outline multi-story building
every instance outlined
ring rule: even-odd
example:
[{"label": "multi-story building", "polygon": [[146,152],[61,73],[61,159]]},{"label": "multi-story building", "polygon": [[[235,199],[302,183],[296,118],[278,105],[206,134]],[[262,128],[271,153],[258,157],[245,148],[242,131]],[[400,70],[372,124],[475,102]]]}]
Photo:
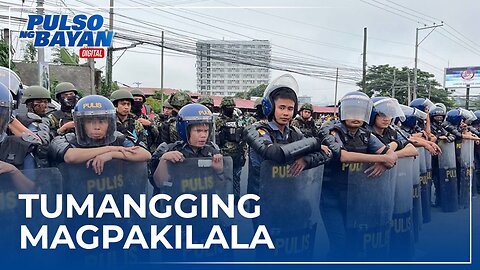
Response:
[{"label": "multi-story building", "polygon": [[268,84],[270,73],[269,69],[271,56],[271,48],[269,40],[236,41],[216,40],[210,40],[208,41],[200,41],[196,43],[197,55],[196,67],[197,73],[197,90],[203,95],[209,95],[232,96],[239,92],[245,92],[262,84]]}]

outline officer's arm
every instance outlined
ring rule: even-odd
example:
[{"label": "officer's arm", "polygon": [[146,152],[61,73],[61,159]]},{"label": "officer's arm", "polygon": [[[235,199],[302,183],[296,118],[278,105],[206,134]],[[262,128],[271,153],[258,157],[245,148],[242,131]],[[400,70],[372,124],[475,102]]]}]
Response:
[{"label": "officer's arm", "polygon": [[64,157],[64,161],[67,163],[72,164],[76,164],[85,162],[99,155],[104,154],[109,152],[118,151],[118,146],[102,146],[104,147],[88,148],[70,148],[66,150]]},{"label": "officer's arm", "polygon": [[14,118],[13,119],[9,124],[8,126],[11,132],[16,136],[20,136],[24,133],[26,133],[35,137],[40,140],[40,138],[26,127],[18,120],[18,119]]},{"label": "officer's arm", "polygon": [[320,143],[317,139],[312,137],[303,139],[292,143],[283,145],[275,144],[261,136],[255,126],[248,126],[244,131],[244,135],[249,146],[258,153],[266,160],[271,160],[277,163],[285,163],[296,159],[300,157],[313,152],[320,151],[321,147]]},{"label": "officer's arm", "polygon": [[399,158],[406,157],[413,157],[418,156],[418,153],[416,149],[413,145],[409,143],[404,147],[402,149],[395,152]]},{"label": "officer's arm", "polygon": [[123,160],[136,162],[147,161],[151,159],[151,154],[147,150],[142,147],[137,147],[139,148],[131,149],[132,152],[119,152],[117,151],[112,153],[112,157],[115,159],[123,159]]}]

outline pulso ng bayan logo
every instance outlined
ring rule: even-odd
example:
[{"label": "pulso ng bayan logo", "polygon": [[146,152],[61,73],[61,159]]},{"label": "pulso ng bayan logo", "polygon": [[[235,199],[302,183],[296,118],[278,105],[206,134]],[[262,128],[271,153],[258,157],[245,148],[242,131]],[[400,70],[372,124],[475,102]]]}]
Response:
[{"label": "pulso ng bayan logo", "polygon": [[27,30],[21,31],[19,37],[22,39],[33,39],[33,45],[36,47],[82,47],[79,54],[80,58],[102,58],[105,56],[104,47],[110,47],[114,35],[113,31],[105,31],[99,30],[103,27],[104,21],[103,15],[95,14],[90,16],[82,14],[76,15],[70,20],[68,15],[40,15],[32,14],[28,16]]}]

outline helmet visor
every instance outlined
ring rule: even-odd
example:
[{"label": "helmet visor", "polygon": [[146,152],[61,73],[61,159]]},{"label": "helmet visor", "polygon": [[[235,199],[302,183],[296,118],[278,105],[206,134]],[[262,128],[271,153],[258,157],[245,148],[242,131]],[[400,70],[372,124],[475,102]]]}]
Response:
[{"label": "helmet visor", "polygon": [[477,119],[476,115],[471,111],[461,108],[459,108],[460,112],[462,116],[465,120],[464,120],[466,124],[470,124]]},{"label": "helmet visor", "polygon": [[109,145],[115,141],[116,121],[116,115],[114,111],[111,113],[102,113],[104,114],[98,112],[85,114],[86,113],[74,113],[74,119],[77,142],[82,146],[89,147],[96,147]]},{"label": "helmet visor", "polygon": [[374,107],[377,113],[385,116],[392,119],[399,117],[401,121],[405,121],[405,115],[400,106],[397,100],[392,98],[386,98],[378,101],[374,103]]},{"label": "helmet visor", "polygon": [[298,84],[295,79],[291,75],[287,74],[285,74],[281,76],[272,81],[267,87],[264,93],[264,97],[269,97],[272,92],[276,89],[283,87],[292,89],[295,93],[298,93],[299,88]]},{"label": "helmet visor", "polygon": [[11,115],[12,111],[11,106],[3,106],[0,102],[0,134],[1,134],[6,131],[6,130],[11,119]]},{"label": "helmet visor", "polygon": [[360,120],[365,122],[369,121],[372,109],[372,101],[367,97],[359,95],[350,95],[345,97],[341,100],[340,111],[340,120]]},{"label": "helmet visor", "polygon": [[427,98],[427,100],[426,98],[424,104],[427,109],[428,106],[428,112],[429,112],[435,109],[436,107],[436,105],[431,101]]},{"label": "helmet visor", "polygon": [[403,105],[400,105],[401,108],[405,116],[405,117],[410,116],[414,116],[418,118],[419,119],[426,120],[427,116],[427,114],[426,113],[419,110],[418,109]]},{"label": "helmet visor", "polygon": [[22,84],[20,79],[17,74],[16,74],[8,68],[0,67],[0,83],[3,83],[14,95],[18,95],[18,91],[20,90]]}]

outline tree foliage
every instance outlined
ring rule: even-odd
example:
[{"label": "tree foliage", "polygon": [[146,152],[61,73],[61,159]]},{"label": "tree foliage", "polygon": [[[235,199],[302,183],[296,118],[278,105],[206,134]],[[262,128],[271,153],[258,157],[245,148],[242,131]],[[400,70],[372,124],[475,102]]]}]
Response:
[{"label": "tree foliage", "polygon": [[266,84],[262,84],[258,86],[254,88],[253,88],[246,92],[242,92],[236,93],[235,97],[245,99],[250,100],[252,96],[256,96],[258,97],[263,96],[263,94],[267,86]]},{"label": "tree foliage", "polygon": [[12,62],[14,61],[9,61],[9,47],[6,41],[2,39],[0,39],[0,66],[10,68],[13,70],[15,70],[15,64]]},{"label": "tree foliage", "polygon": [[53,62],[58,64],[73,65],[78,65],[79,63],[80,58],[79,57],[76,53],[65,48],[54,48],[53,58]]},{"label": "tree foliage", "polygon": [[[367,95],[394,97],[398,100],[400,104],[408,104],[408,77],[410,77],[410,89],[413,94],[413,70],[406,67],[398,68],[387,64],[385,65],[372,66],[368,68],[366,76],[366,87],[365,91]],[[450,96],[451,92],[443,88],[434,78],[433,74],[421,70],[417,70],[417,97],[422,98],[428,98],[430,95],[430,100],[435,103],[442,103],[450,108],[455,105],[454,101]],[[362,85],[362,81],[357,83],[358,87]]]},{"label": "tree foliage", "polygon": [[109,98],[112,92],[119,89],[119,87],[117,83],[116,82],[112,82],[110,89],[107,84],[105,76],[102,76],[101,81],[101,86],[97,94]]},{"label": "tree foliage", "polygon": [[38,50],[34,47],[33,41],[28,41],[30,42],[27,42],[26,46],[25,46],[23,58],[24,58],[24,62],[28,63],[32,63],[37,61],[37,54]]}]

